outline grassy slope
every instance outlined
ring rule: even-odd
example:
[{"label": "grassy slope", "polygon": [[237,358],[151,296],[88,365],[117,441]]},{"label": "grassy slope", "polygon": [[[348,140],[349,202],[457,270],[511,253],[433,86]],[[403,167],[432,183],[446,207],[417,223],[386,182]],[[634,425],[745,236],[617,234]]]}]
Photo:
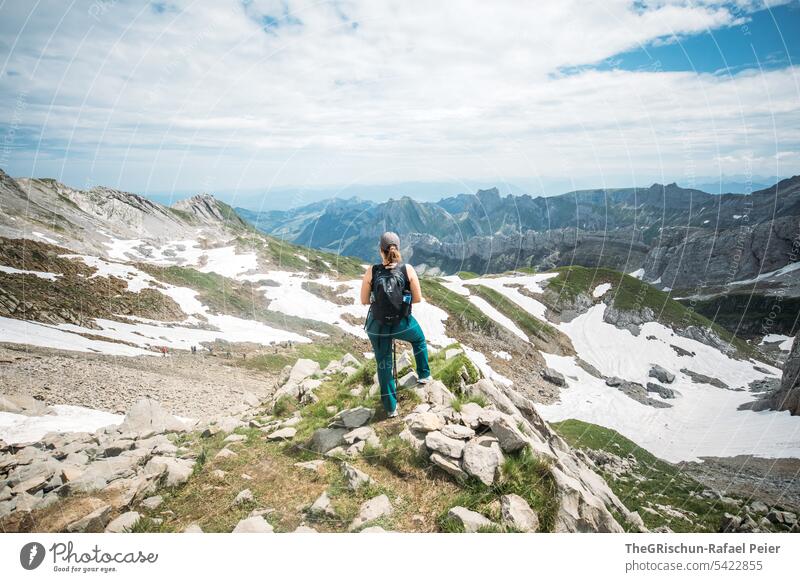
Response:
[{"label": "grassy slope", "polygon": [[515,323],[531,338],[538,338],[545,341],[553,339],[559,333],[553,327],[531,315],[524,309],[509,299],[499,292],[483,285],[471,285],[469,288],[472,293],[484,299],[504,315],[510,319]]},{"label": "grassy slope", "polygon": [[[561,436],[573,447],[607,451],[623,457],[633,453],[640,466],[634,471],[644,477],[643,481],[615,479],[610,475],[604,475],[612,489],[630,510],[639,512],[645,523],[650,528],[665,525],[678,532],[716,532],[725,511],[735,513],[735,509],[716,501],[690,496],[690,492],[702,492],[706,487],[682,473],[679,468],[658,458],[614,430],[577,420],[571,419],[551,424]],[[647,503],[668,505],[687,513],[693,523],[681,518],[668,516],[660,517],[642,509]]]},{"label": "grassy slope", "polygon": [[321,322],[308,320],[267,310],[268,303],[262,291],[257,289],[257,285],[228,278],[215,273],[204,273],[190,267],[174,266],[165,267],[139,262],[136,267],[161,281],[177,286],[188,287],[198,292],[197,298],[213,312],[264,322],[280,328],[305,334],[309,328],[331,335],[340,333],[332,326]]},{"label": "grassy slope", "polygon": [[612,305],[619,310],[636,311],[649,307],[656,315],[659,322],[668,326],[683,328],[693,325],[702,328],[711,328],[725,341],[733,345],[745,357],[758,357],[758,351],[742,339],[734,336],[728,331],[699,313],[670,298],[668,294],[653,287],[647,283],[626,274],[609,269],[571,266],[554,269],[560,274],[549,280],[547,290],[556,293],[562,298],[570,300],[581,294],[591,295],[594,288],[601,283],[611,283]]},{"label": "grassy slope", "polygon": [[454,325],[461,329],[478,330],[496,330],[498,325],[474,305],[465,297],[448,289],[436,280],[428,278],[420,278],[423,297],[428,301],[444,310],[452,317]]}]

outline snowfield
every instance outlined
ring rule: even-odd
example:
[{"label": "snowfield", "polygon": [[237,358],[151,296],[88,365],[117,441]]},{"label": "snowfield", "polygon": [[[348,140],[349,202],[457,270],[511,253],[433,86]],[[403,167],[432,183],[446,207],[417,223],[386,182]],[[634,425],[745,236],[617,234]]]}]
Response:
[{"label": "snowfield", "polygon": [[28,416],[4,412],[0,412],[0,439],[11,444],[33,442],[40,440],[47,432],[93,432],[100,428],[111,425],[119,425],[123,420],[124,416],[78,406],[64,405],[56,405],[51,407],[55,414],[39,416]]},{"label": "snowfield", "polygon": [[[574,358],[542,353],[548,365],[566,376],[567,387],[561,391],[559,402],[551,405],[538,404],[537,408],[545,419],[553,422],[573,418],[612,428],[664,459],[671,461],[696,460],[703,456],[724,456],[751,454],[766,457],[800,457],[800,418],[790,416],[788,412],[757,412],[736,410],[739,405],[755,399],[746,387],[751,381],[771,377],[780,377],[780,370],[766,364],[736,360],[705,344],[676,335],[670,328],[654,322],[644,324],[638,336],[603,321],[606,305],[601,302],[570,322],[556,326],[570,338],[579,357],[593,366],[605,376],[615,376],[644,385],[657,380],[648,376],[651,365],[658,364],[675,374],[676,380],[667,386],[679,392],[678,398],[666,400],[672,408],[656,408],[639,403],[582,369]],[[496,290],[536,317],[544,320],[546,308],[543,304],[519,292],[517,284],[539,293],[543,275],[530,276],[482,277],[462,281],[456,277],[447,277],[445,284],[447,288],[466,296],[471,285],[484,285]],[[729,386],[729,390],[694,382],[680,369],[685,369],[722,380]],[[497,321],[494,307],[484,310],[484,303],[469,299],[488,316]],[[600,284],[592,294],[599,299],[612,288],[609,284]],[[764,341],[782,341],[782,348],[792,338],[769,336]],[[692,356],[679,356],[673,345],[691,352]],[[756,366],[767,370],[770,375],[756,370]]]}]

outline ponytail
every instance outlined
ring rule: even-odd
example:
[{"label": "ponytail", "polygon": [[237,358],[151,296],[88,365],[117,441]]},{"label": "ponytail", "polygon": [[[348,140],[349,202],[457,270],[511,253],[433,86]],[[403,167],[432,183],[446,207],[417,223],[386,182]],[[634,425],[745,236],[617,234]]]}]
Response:
[{"label": "ponytail", "polygon": [[390,245],[388,249],[385,252],[385,257],[388,263],[392,263],[399,264],[402,262],[402,257],[400,252],[396,245]]}]

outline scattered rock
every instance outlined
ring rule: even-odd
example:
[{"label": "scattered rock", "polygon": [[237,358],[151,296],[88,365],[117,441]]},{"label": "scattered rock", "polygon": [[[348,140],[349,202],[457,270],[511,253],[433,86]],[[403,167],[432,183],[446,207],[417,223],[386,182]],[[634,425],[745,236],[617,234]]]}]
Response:
[{"label": "scattered rock", "polygon": [[226,448],[222,448],[215,456],[216,459],[221,459],[232,458],[238,456],[237,453]]},{"label": "scattered rock", "polygon": [[463,440],[456,439],[445,436],[439,431],[427,432],[425,439],[425,443],[428,448],[445,456],[457,459],[461,458],[465,445]]},{"label": "scattered rock", "polygon": [[623,382],[622,378],[616,377],[609,377],[605,379],[605,384],[610,387],[616,387],[620,386]]},{"label": "scattered rock", "polygon": [[373,498],[363,503],[357,515],[348,528],[349,531],[355,531],[367,523],[392,514],[394,510],[389,498],[384,494]]},{"label": "scattered rock", "polygon": [[273,533],[273,527],[261,516],[255,516],[253,517],[249,517],[238,522],[232,533]]},{"label": "scattered rock", "polygon": [[299,525],[294,531],[293,529],[293,533],[318,533],[316,529],[303,525]]},{"label": "scattered rock", "polygon": [[335,517],[336,513],[332,505],[329,497],[327,491],[325,491],[316,499],[309,509],[309,513],[313,516],[320,517],[320,516],[329,517]]},{"label": "scattered rock", "polygon": [[440,415],[430,412],[424,412],[426,413],[415,414],[408,423],[409,428],[412,430],[422,432],[430,432],[440,430],[444,427],[445,423],[444,419]]},{"label": "scattered rock", "polygon": [[234,505],[244,505],[255,501],[253,493],[250,489],[245,489],[238,493],[234,501]]},{"label": "scattered rock", "polygon": [[273,441],[290,440],[296,435],[297,431],[294,427],[286,427],[270,433],[267,437],[268,440]]},{"label": "scattered rock", "polygon": [[430,458],[431,463],[432,463],[460,481],[466,479],[468,475],[462,469],[457,460],[442,455],[438,453],[431,453]]},{"label": "scattered rock", "polygon": [[355,491],[361,487],[372,482],[371,477],[362,471],[348,463],[342,463],[342,472],[349,490]]},{"label": "scattered rock", "polygon": [[152,496],[145,499],[141,502],[141,506],[146,509],[151,511],[157,509],[163,502],[163,497],[159,495],[155,495],[157,496]]},{"label": "scattered rock", "polygon": [[450,348],[452,349],[447,349],[445,352],[445,360],[449,360],[463,353],[463,349],[459,348]]},{"label": "scattered rock", "polygon": [[500,497],[502,522],[522,532],[536,532],[539,528],[539,519],[537,514],[532,510],[527,502],[521,496],[514,494],[507,494]]},{"label": "scattered rock", "polygon": [[88,514],[73,522],[66,526],[66,531],[73,533],[79,532],[94,533],[98,533],[103,532],[106,526],[109,522],[112,509],[110,505],[100,502],[99,506]]},{"label": "scattered rock", "polygon": [[475,431],[469,427],[459,424],[447,424],[441,429],[441,433],[448,438],[467,440],[473,438],[475,435]]},{"label": "scattered rock", "polygon": [[200,526],[196,523],[193,523],[189,525],[183,530],[183,533],[204,533],[204,532]]},{"label": "scattered rock", "polygon": [[542,378],[551,383],[557,386],[562,386],[562,387],[566,385],[566,380],[563,374],[551,368],[547,367],[541,372]]},{"label": "scattered rock", "polygon": [[672,399],[676,397],[676,391],[656,383],[648,382],[646,386],[647,391],[659,394],[662,398],[667,399]]},{"label": "scattered rock", "polygon": [[462,467],[466,473],[477,478],[486,485],[492,485],[499,473],[504,458],[500,446],[495,443],[480,443],[477,438],[467,442],[463,452]]},{"label": "scattered rock", "polygon": [[362,426],[351,431],[343,435],[343,439],[346,444],[351,445],[359,441],[369,441],[378,437],[372,427],[366,426]]},{"label": "scattered rock", "polygon": [[167,432],[184,432],[187,428],[183,422],[165,411],[157,401],[147,398],[139,401],[130,408],[119,428],[121,433],[138,435],[142,437]]},{"label": "scattered rock", "polygon": [[682,368],[680,371],[691,378],[692,382],[697,383],[703,383],[723,389],[729,389],[730,387],[724,382],[716,378],[695,372],[686,368]]},{"label": "scattered rock", "polygon": [[344,410],[339,413],[334,417],[332,426],[338,426],[350,429],[360,427],[368,423],[372,417],[374,412],[372,409],[364,407],[356,407],[356,408]]},{"label": "scattered rock", "polygon": [[463,507],[457,506],[449,510],[447,516],[455,520],[463,526],[465,532],[470,533],[476,533],[480,528],[489,527],[494,525],[491,521],[481,514]]},{"label": "scattered rock", "polygon": [[648,376],[656,379],[660,382],[670,384],[675,380],[675,375],[661,366],[656,364],[653,364],[648,374]]},{"label": "scattered rock", "polygon": [[344,428],[320,428],[313,433],[310,448],[317,453],[323,454],[328,452],[344,443],[344,437],[349,431]]},{"label": "scattered rock", "polygon": [[523,434],[510,417],[506,416],[497,416],[491,423],[490,427],[492,432],[497,438],[503,451],[508,452],[518,451],[528,445],[529,439]]},{"label": "scattered rock", "polygon": [[105,531],[107,533],[123,533],[131,531],[140,518],[141,517],[139,513],[134,511],[130,511],[122,514],[113,520],[106,526]]}]

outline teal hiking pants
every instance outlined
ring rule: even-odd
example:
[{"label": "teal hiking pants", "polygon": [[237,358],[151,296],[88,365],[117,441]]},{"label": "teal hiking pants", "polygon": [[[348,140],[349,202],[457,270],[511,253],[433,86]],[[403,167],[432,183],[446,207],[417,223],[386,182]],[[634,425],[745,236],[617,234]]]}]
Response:
[{"label": "teal hiking pants", "polygon": [[411,315],[392,326],[385,326],[368,315],[365,327],[375,355],[382,403],[384,408],[387,412],[393,412],[397,405],[397,395],[393,372],[392,341],[399,340],[408,342],[412,345],[418,377],[425,378],[430,376],[430,372],[426,342],[424,334],[415,318]]}]

